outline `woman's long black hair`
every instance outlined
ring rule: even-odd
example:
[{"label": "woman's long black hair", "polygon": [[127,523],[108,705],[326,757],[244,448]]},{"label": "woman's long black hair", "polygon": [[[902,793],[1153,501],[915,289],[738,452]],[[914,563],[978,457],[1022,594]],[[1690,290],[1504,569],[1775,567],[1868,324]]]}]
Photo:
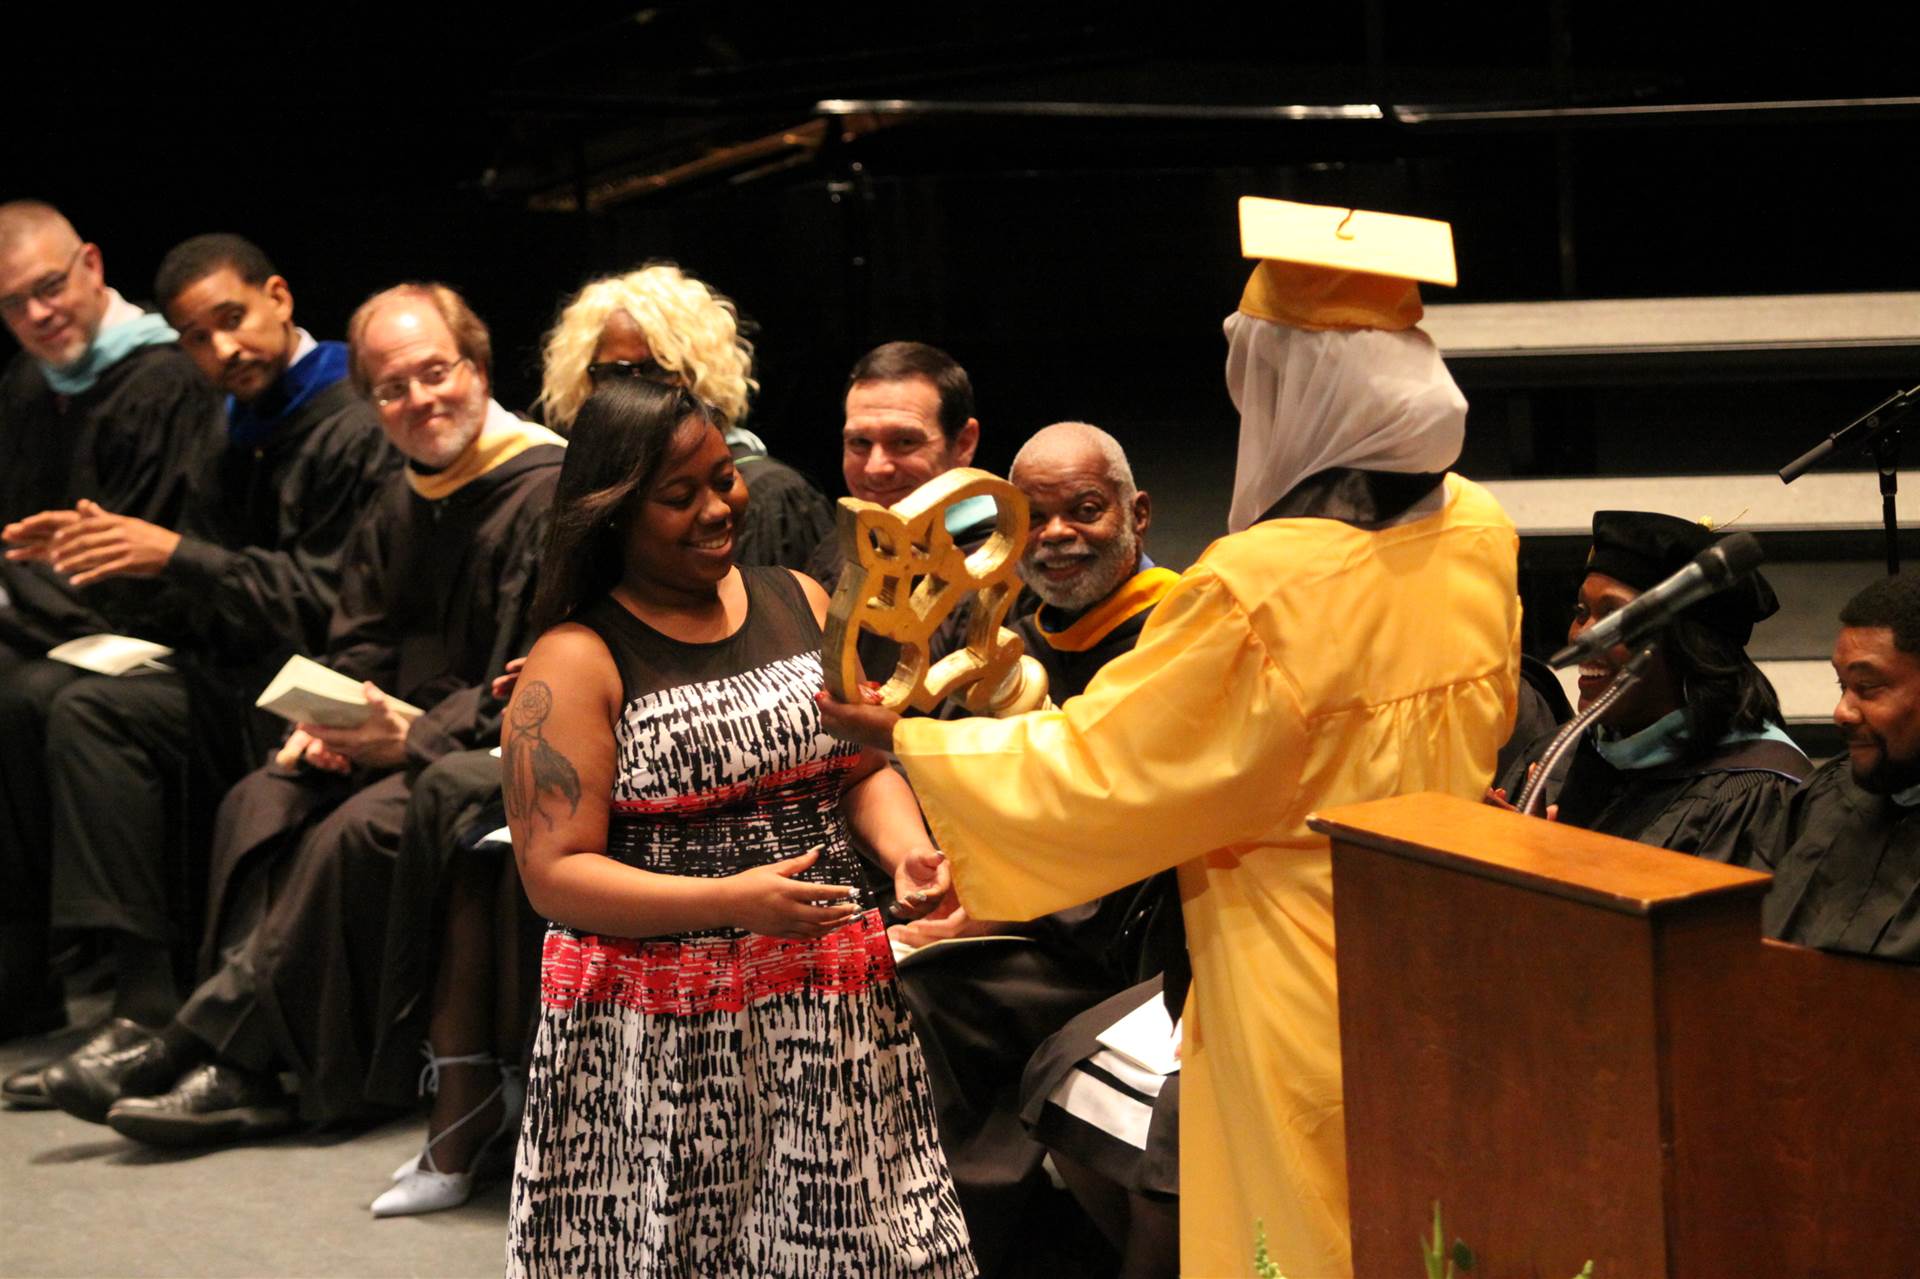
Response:
[{"label": "woman's long black hair", "polygon": [[577,610],[599,599],[619,583],[624,571],[623,533],[628,512],[657,476],[681,424],[691,418],[710,423],[714,419],[700,402],[682,388],[635,379],[618,379],[598,387],[582,405],[574,421],[553,502],[531,619],[536,635],[570,618]]},{"label": "woman's long black hair", "polygon": [[1776,691],[1739,643],[1728,635],[1682,615],[1664,630],[1661,647],[1672,674],[1681,684],[1686,722],[1685,757],[1689,761],[1711,754],[1729,732],[1757,733],[1782,720]]}]

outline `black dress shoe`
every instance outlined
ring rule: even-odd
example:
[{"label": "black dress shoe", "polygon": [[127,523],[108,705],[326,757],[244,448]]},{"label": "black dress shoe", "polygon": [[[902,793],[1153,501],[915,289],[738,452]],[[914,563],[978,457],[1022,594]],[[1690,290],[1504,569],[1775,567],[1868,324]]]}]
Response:
[{"label": "black dress shoe", "polygon": [[210,1145],[273,1135],[294,1127],[298,1119],[292,1103],[273,1077],[218,1061],[205,1063],[188,1071],[171,1091],[158,1096],[125,1098],[113,1104],[105,1118],[109,1126],[124,1136],[147,1144],[172,1147]]},{"label": "black dress shoe", "polygon": [[0,1081],[0,1101],[12,1109],[31,1110],[53,1109],[53,1103],[45,1091],[43,1075],[45,1064],[17,1071]]},{"label": "black dress shoe", "polygon": [[77,1050],[45,1067],[41,1074],[47,1099],[63,1110],[89,1122],[103,1123],[110,1105],[123,1097],[147,1096],[171,1087],[191,1062],[169,1049],[161,1036],[129,1020],[118,1018],[111,1020]]}]

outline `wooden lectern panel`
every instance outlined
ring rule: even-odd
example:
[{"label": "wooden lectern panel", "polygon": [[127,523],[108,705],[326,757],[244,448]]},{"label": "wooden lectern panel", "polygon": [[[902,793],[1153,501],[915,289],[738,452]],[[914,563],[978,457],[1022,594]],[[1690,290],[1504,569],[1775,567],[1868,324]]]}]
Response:
[{"label": "wooden lectern panel", "polygon": [[1591,1257],[1599,1276],[1900,1275],[1920,1272],[1920,970],[1763,942],[1758,915],[1769,877],[1440,796],[1419,795],[1325,811],[1311,823],[1332,838],[1355,1269],[1360,1276],[1406,1274],[1435,1199],[1444,1204],[1448,1231],[1476,1250],[1475,1279],[1509,1275],[1566,1279]]}]

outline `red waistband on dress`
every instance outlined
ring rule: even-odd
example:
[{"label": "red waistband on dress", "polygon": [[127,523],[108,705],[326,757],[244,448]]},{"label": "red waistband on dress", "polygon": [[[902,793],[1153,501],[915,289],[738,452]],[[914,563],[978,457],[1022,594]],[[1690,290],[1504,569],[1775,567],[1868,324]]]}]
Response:
[{"label": "red waistband on dress", "polygon": [[792,941],[751,934],[737,938],[683,941],[655,941],[551,932],[544,943],[540,999],[546,1007],[568,1009],[581,1002],[608,1003],[652,1014],[688,1016],[714,1012],[737,1012],[751,1004],[803,989],[834,995],[851,994],[894,979],[895,967],[884,923],[877,911],[869,911],[823,938],[812,941]]},{"label": "red waistband on dress", "polygon": [[785,802],[792,797],[780,793],[792,784],[831,774],[850,770],[859,760],[859,753],[847,753],[810,761],[788,769],[743,781],[700,791],[657,799],[613,800],[612,811],[624,814],[653,814],[670,813],[682,815],[734,805],[759,792],[770,802]]}]

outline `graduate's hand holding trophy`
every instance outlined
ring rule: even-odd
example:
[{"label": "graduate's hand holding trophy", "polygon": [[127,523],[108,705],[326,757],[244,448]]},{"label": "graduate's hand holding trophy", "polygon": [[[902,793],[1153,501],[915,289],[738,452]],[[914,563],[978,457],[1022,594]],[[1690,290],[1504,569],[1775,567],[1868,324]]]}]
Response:
[{"label": "graduate's hand holding trophy", "polygon": [[858,686],[861,702],[840,702],[830,691],[822,690],[814,696],[820,707],[824,726],[834,736],[875,750],[891,751],[893,729],[902,716],[879,703],[879,685],[865,680]]}]

